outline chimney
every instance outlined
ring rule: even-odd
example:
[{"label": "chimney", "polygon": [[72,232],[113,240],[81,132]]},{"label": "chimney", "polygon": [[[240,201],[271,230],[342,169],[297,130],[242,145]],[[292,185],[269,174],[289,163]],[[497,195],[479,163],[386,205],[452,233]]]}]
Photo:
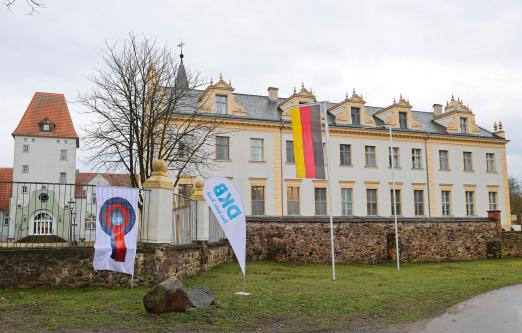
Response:
[{"label": "chimney", "polygon": [[274,87],[268,87],[268,97],[271,102],[277,102],[278,100],[278,88]]},{"label": "chimney", "polygon": [[442,114],[442,105],[440,104],[433,104],[433,110],[434,116],[438,116]]}]

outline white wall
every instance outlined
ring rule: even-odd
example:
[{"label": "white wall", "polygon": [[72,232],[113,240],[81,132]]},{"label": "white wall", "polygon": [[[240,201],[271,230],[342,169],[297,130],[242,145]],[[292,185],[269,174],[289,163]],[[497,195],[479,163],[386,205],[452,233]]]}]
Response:
[{"label": "white wall", "polygon": [[[75,179],[76,165],[76,141],[73,139],[33,137],[16,136],[14,146],[13,180],[16,182],[35,182],[58,183],[60,179],[60,172],[67,172],[67,183],[74,183]],[[65,149],[68,151],[67,161],[60,161],[60,150]],[[22,165],[29,165],[29,173],[22,173]],[[29,152],[23,153],[23,144],[29,145]]]},{"label": "white wall", "polygon": [[[435,193],[430,193],[435,199],[436,216],[441,216],[440,184],[453,184],[452,195],[452,216],[466,216],[464,192],[464,184],[476,184],[475,197],[475,215],[486,216],[489,208],[487,185],[498,185],[498,210],[505,210],[502,176],[501,153],[500,148],[490,148],[455,144],[449,143],[433,145],[433,163],[435,183]],[[332,135],[330,142],[330,154],[334,186],[332,191],[333,215],[341,215],[341,187],[339,181],[353,181],[353,215],[366,216],[366,182],[379,182],[378,191],[378,215],[383,216],[391,216],[390,192],[391,170],[388,166],[388,139],[336,136]],[[207,174],[231,177],[239,189],[246,208],[247,214],[251,214],[251,199],[250,186],[251,178],[266,178],[265,195],[265,215],[276,215],[274,198],[276,186],[274,179],[274,155],[273,151],[274,137],[279,138],[279,132],[259,131],[236,131],[230,135],[230,161],[217,161],[215,167]],[[395,170],[395,177],[401,192],[401,210],[402,216],[410,217],[414,216],[413,184],[426,184],[424,190],[424,208],[425,216],[430,215],[429,204],[426,153],[424,140],[409,141],[395,139],[394,146],[400,149],[400,168]],[[311,179],[302,179],[300,191],[300,214],[305,215],[314,215],[314,185]],[[250,138],[264,138],[265,162],[259,163],[250,163]],[[283,133],[281,143],[283,167],[282,179],[295,179],[295,165],[286,163],[286,140],[292,140],[292,133]],[[376,145],[377,168],[365,168],[365,145]],[[339,144],[351,144],[352,166],[340,166]],[[438,149],[449,150],[451,172],[439,171]],[[492,152],[496,154],[497,173],[486,173],[485,152]],[[472,151],[474,172],[468,173],[463,171],[462,151]],[[422,149],[422,169],[412,169],[411,148]],[[283,213],[287,214],[286,193],[287,183],[283,181],[282,191],[283,203]]]},{"label": "white wall", "polygon": [[[464,185],[476,185],[475,194],[475,214],[478,216],[486,216],[489,209],[488,190],[487,185],[498,185],[497,204],[498,209],[505,213],[504,186],[502,176],[501,149],[459,145],[438,144],[433,146],[434,175],[436,180],[435,192],[436,210],[438,215],[442,215],[441,200],[441,191],[440,184],[453,184],[451,191],[452,216],[466,216],[465,193]],[[449,150],[449,171],[440,170],[439,161],[439,150]],[[486,172],[486,153],[495,153],[496,172]],[[472,158],[473,172],[468,172],[464,171],[463,160],[463,152],[472,152]],[[504,218],[505,214],[502,214],[502,222],[505,223]]]}]

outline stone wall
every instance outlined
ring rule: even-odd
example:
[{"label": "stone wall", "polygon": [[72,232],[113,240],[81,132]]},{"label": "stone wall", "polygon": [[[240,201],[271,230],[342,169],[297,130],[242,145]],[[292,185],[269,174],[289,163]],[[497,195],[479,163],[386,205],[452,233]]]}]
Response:
[{"label": "stone wall", "polygon": [[506,231],[501,233],[501,256],[513,256],[522,257],[522,232],[511,231],[507,232]]},{"label": "stone wall", "polygon": [[[92,267],[94,252],[94,248],[58,248],[54,249],[13,249],[0,251],[0,288],[24,288],[60,286],[66,287],[85,286],[102,286],[106,287],[130,285],[131,277],[124,274],[106,271],[95,272]],[[162,281],[171,276],[175,276],[181,279],[211,268],[233,258],[233,254],[227,242],[213,244],[199,244],[180,246],[161,244],[140,244],[136,253],[134,284],[150,286]]]},{"label": "stone wall", "polygon": [[[400,218],[398,222],[400,251],[401,259],[408,262],[435,262],[479,259],[487,257],[487,242],[499,237],[500,225],[486,218],[423,218]],[[325,217],[312,217],[287,216],[283,217],[248,217],[247,254],[249,259],[273,260],[283,262],[326,263],[331,261],[329,219]],[[342,263],[377,263],[395,259],[395,238],[393,218],[378,218],[334,217],[334,225],[336,261]]]}]

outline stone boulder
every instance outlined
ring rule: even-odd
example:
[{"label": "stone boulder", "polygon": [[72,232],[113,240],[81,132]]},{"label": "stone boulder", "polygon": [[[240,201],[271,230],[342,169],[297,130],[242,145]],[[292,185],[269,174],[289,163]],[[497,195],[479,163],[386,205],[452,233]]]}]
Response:
[{"label": "stone boulder", "polygon": [[215,302],[215,296],[211,293],[210,293],[208,289],[202,288],[186,288],[185,291],[188,297],[188,301],[191,306],[197,308],[207,308]]},{"label": "stone boulder", "polygon": [[187,310],[188,300],[187,294],[181,282],[176,277],[171,277],[152,288],[144,297],[143,301],[146,310],[150,313],[160,314],[168,312],[184,312]]}]

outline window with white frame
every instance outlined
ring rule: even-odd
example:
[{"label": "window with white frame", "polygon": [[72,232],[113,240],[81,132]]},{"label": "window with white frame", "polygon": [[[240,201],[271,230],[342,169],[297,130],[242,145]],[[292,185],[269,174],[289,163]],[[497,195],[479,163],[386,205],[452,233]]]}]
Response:
[{"label": "window with white frame", "polygon": [[451,192],[447,190],[442,190],[444,191],[441,191],[442,214],[443,216],[447,216],[451,215]]},{"label": "window with white frame", "polygon": [[178,187],[178,200],[179,198],[178,207],[190,206],[190,200],[192,192],[192,185],[190,184],[179,184]]},{"label": "window with white frame", "polygon": [[230,159],[229,152],[229,137],[223,136],[216,136],[216,160],[228,160]]},{"label": "window with white frame", "polygon": [[473,171],[472,157],[472,153],[470,152],[463,152],[463,159],[464,171]]},{"label": "window with white frame", "polygon": [[341,188],[341,193],[342,211],[342,215],[346,216],[350,216],[353,215],[353,207],[352,195],[353,193],[352,188]]},{"label": "window with white frame", "polygon": [[59,182],[62,184],[66,184],[67,182],[67,173],[65,172],[60,172],[59,177]]},{"label": "window with white frame", "polygon": [[474,192],[472,191],[465,191],[466,210],[466,215],[470,216],[475,215],[474,208]]},{"label": "window with white frame", "polygon": [[7,225],[5,226],[9,225],[9,218],[10,217],[6,216],[4,218],[4,225]]},{"label": "window with white frame", "polygon": [[377,189],[368,189],[366,190],[367,208],[367,215],[372,216],[374,216],[378,214],[377,205]]},{"label": "window with white frame", "polygon": [[[397,215],[401,215],[401,193],[400,189],[396,189],[395,192],[395,198],[394,195],[394,191],[392,188],[390,191],[390,199],[391,215],[394,216],[396,212]],[[395,203],[395,212],[394,209],[394,201]]]},{"label": "window with white frame", "polygon": [[486,166],[487,172],[494,172],[496,171],[495,162],[495,154],[493,153],[486,153]]},{"label": "window with white frame", "polygon": [[351,145],[347,144],[340,144],[340,165],[345,166],[350,166],[351,164]]},{"label": "window with white frame", "polygon": [[96,223],[96,218],[94,214],[88,212],[85,217],[84,226],[85,229],[90,230],[95,229]]},{"label": "window with white frame", "polygon": [[494,211],[498,209],[497,204],[497,192],[493,191],[489,191],[488,193],[489,209],[490,211]]},{"label": "window with white frame", "polygon": [[320,188],[316,187],[314,190],[315,211],[315,215],[327,215],[327,205],[326,188]]},{"label": "window with white frame", "polygon": [[286,141],[286,162],[289,163],[295,163],[294,146],[294,142],[292,141]]},{"label": "window with white frame", "polygon": [[356,107],[351,107],[351,116],[352,124],[355,125],[361,125],[360,108]]},{"label": "window with white frame", "polygon": [[26,185],[22,185],[21,189],[21,193],[23,194],[27,194],[28,192],[28,186]]},{"label": "window with white frame", "polygon": [[40,124],[40,131],[45,132],[51,132],[53,128],[51,127],[53,127],[51,123],[47,121],[45,121]]},{"label": "window with white frame", "polygon": [[24,164],[23,166],[22,164],[22,173],[29,173],[29,165]]},{"label": "window with white frame", "polygon": [[422,190],[414,190],[414,214],[417,216],[423,216],[424,214],[424,191]]},{"label": "window with white frame", "polygon": [[374,146],[365,146],[365,166],[368,167],[376,167],[376,147]]},{"label": "window with white frame", "polygon": [[447,150],[439,150],[439,169],[442,170],[447,171],[450,169],[449,164],[449,154]]},{"label": "window with white frame", "polygon": [[290,215],[299,215],[300,213],[300,188],[297,186],[288,186],[287,189],[287,214]]},{"label": "window with white frame", "polygon": [[29,145],[27,144],[23,144],[23,149],[21,150],[25,153],[29,153]]},{"label": "window with white frame", "polygon": [[264,140],[259,138],[253,138],[251,139],[250,140],[250,160],[253,161],[264,161]]},{"label": "window with white frame", "polygon": [[264,215],[265,213],[265,195],[264,186],[253,186],[252,185],[251,190],[252,215]]},{"label": "window with white frame", "polygon": [[399,112],[399,127],[402,129],[406,129],[408,128],[407,117],[407,113],[405,112]]},{"label": "window with white frame", "polygon": [[412,148],[412,169],[421,169],[422,167],[422,150],[418,148]]},{"label": "window with white frame", "polygon": [[392,168],[392,159],[393,161],[393,168],[399,168],[399,147],[391,147],[393,148],[389,148],[389,167]]},{"label": "window with white frame", "polygon": [[63,161],[67,161],[68,159],[68,151],[66,149],[62,149],[61,151],[60,149],[60,160]]},{"label": "window with white frame", "polygon": [[217,95],[215,97],[215,101],[216,113],[221,114],[226,114],[228,113],[227,106],[227,96]]},{"label": "window with white frame", "polygon": [[188,158],[192,152],[193,140],[193,136],[191,135],[185,135],[179,140],[178,147],[178,155],[182,158]]},{"label": "window with white frame", "polygon": [[468,131],[468,129],[467,118],[460,118],[460,132],[463,133],[467,133]]}]

